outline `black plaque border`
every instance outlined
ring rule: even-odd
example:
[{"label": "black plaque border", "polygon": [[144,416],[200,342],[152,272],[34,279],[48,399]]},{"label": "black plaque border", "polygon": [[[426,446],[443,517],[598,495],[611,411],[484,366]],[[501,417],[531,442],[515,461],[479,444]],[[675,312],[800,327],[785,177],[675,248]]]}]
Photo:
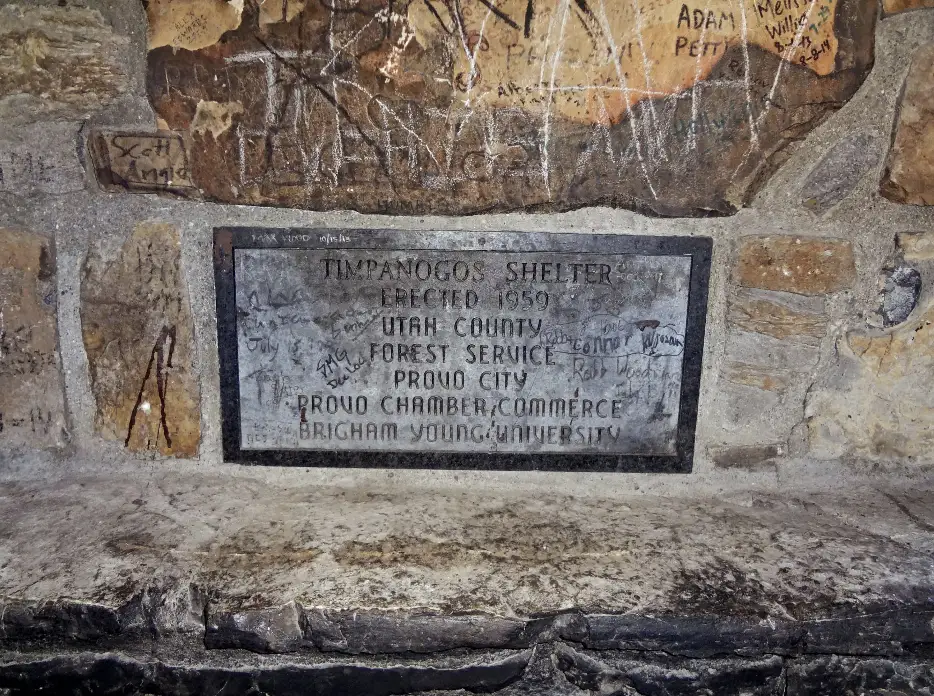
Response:
[{"label": "black plaque border", "polygon": [[[368,229],[223,227],[214,229],[214,255],[223,452],[224,461],[243,464],[318,467],[565,471],[667,473],[691,473],[702,367],[712,243],[708,237],[522,232],[443,231],[450,236],[443,247],[437,243],[437,232]],[[243,450],[240,445],[239,375],[234,266],[234,250],[240,248],[345,248],[349,249],[522,251],[607,254],[686,255],[693,257],[688,302],[676,456],[646,455],[533,453],[466,453],[304,450]]]}]

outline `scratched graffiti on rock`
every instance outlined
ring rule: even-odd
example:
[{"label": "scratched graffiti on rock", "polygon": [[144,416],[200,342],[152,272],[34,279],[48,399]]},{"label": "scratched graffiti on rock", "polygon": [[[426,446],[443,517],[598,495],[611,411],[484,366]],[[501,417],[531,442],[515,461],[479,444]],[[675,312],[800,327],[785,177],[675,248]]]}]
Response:
[{"label": "scratched graffiti on rock", "polygon": [[61,447],[66,442],[63,388],[57,339],[55,272],[54,255],[48,240],[32,233],[18,230],[0,229],[0,451],[15,447],[48,448]]},{"label": "scratched graffiti on rock", "polygon": [[[390,4],[375,0],[343,0],[337,3],[305,2],[270,25],[248,3],[238,27],[201,51],[177,51],[165,46],[150,50],[147,82],[151,102],[170,128],[182,134],[190,151],[191,178],[206,198],[228,202],[404,213],[465,213],[533,207],[556,209],[604,202],[671,215],[731,212],[761,182],[775,152],[787,141],[812,128],[856,90],[871,64],[873,9],[869,0],[710,0],[705,4],[672,1],[611,3],[599,0],[410,0]],[[201,124],[208,105],[225,120],[210,132]],[[853,51],[838,50],[844,40]]]},{"label": "scratched graffiti on rock", "polygon": [[186,283],[181,269],[181,243],[177,229],[167,224],[140,223],[128,237],[116,256],[108,259],[97,249],[89,255],[84,268],[81,290],[81,316],[84,345],[88,359],[92,393],[96,402],[95,428],[100,435],[142,455],[196,456],[200,440],[200,389],[194,365],[193,327]]}]

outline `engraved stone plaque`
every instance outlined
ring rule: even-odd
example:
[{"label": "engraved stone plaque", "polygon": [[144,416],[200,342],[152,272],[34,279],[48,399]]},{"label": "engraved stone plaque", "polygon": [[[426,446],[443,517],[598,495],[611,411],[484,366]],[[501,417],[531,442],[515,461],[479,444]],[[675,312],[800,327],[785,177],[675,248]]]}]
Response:
[{"label": "engraved stone plaque", "polygon": [[215,262],[225,458],[230,461],[277,464],[629,471],[691,471],[711,247],[710,239],[526,233],[401,232],[364,230],[272,230],[241,228],[215,231]]}]

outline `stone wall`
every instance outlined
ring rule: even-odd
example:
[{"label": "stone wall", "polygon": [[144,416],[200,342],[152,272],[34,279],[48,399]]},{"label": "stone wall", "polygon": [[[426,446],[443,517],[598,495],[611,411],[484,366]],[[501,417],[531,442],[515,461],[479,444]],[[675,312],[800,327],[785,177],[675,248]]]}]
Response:
[{"label": "stone wall", "polygon": [[[181,2],[2,5],[5,74],[0,101],[5,127],[0,148],[0,212],[10,294],[42,297],[6,308],[3,449],[18,452],[16,467],[31,459],[68,462],[133,460],[145,455],[218,465],[218,374],[208,243],[213,226],[238,225],[538,230],[710,236],[715,244],[694,473],[687,479],[619,477],[611,485],[620,491],[823,485],[886,470],[886,476],[914,477],[931,463],[932,404],[925,379],[930,367],[930,216],[926,203],[927,82],[932,24],[926,11],[896,12],[875,22],[875,8],[834,4],[836,27],[807,29],[832,38],[837,59],[814,69],[780,62],[766,93],[753,78],[776,60],[760,38],[727,45],[745,48],[740,80],[714,74],[726,59],[700,61],[692,89],[662,88],[653,99],[631,97],[630,112],[592,110],[611,93],[592,85],[583,108],[561,96],[547,109],[525,89],[493,99],[497,63],[520,49],[506,41],[512,19],[491,15],[508,54],[482,56],[477,102],[494,112],[473,114],[463,90],[436,95],[464,125],[452,141],[426,121],[392,121],[401,99],[428,99],[424,81],[462,75],[445,40],[428,30],[421,10],[370,18],[387,36],[344,48],[341,80],[371,82],[375,56],[396,50],[378,103],[389,125],[348,117],[338,162],[289,182],[281,157],[333,152],[331,145],[288,121],[304,103],[317,120],[323,87],[291,59],[298,31],[322,31],[334,41],[364,30],[352,26],[323,29],[321,10],[293,2],[273,17],[265,5],[205,1]],[[696,31],[677,4],[644,17],[655,38],[643,50],[665,76],[687,70],[662,39]],[[552,171],[576,170],[578,180],[549,184],[517,171],[508,153],[520,141]],[[391,152],[427,176],[421,160],[442,155],[450,165],[429,184],[398,168],[384,171],[377,160]],[[223,205],[229,202],[417,213],[413,218]],[[549,53],[550,81],[582,85],[579,61],[563,66],[560,53]],[[522,136],[495,125],[520,107],[539,126]],[[266,138],[269,157],[261,174],[236,153]],[[266,43],[274,90],[243,56]],[[645,217],[621,209],[579,207],[602,202],[675,215],[730,213],[725,217]],[[472,147],[501,153],[477,165],[484,176],[468,177],[463,168]],[[481,143],[462,142],[472,118],[492,129]],[[438,211],[520,210],[513,213],[442,219]],[[614,12],[592,20],[608,37],[625,18]],[[611,191],[605,167],[614,166],[621,187],[608,197],[588,193],[594,186]],[[547,49],[534,21],[521,50]],[[717,8],[716,31],[731,32],[737,15]],[[714,114],[739,103],[751,109],[732,123]],[[401,134],[422,139],[398,150],[379,148]],[[44,251],[41,269],[25,259],[38,244]],[[328,48],[308,41],[309,66]],[[788,105],[803,94],[821,109]],[[455,486],[455,474],[438,473],[432,480]],[[491,475],[521,488],[528,478]],[[694,126],[679,127],[688,101]],[[584,492],[587,480],[557,476]],[[588,27],[578,16],[568,42]],[[528,212],[543,209],[578,209],[558,215]],[[355,177],[372,175],[372,186],[355,186]],[[248,135],[258,118],[267,135]],[[796,125],[771,122],[773,110]],[[586,166],[563,147],[587,154]],[[633,126],[625,142],[612,133]],[[265,101],[243,101],[265,90]]]},{"label": "stone wall", "polygon": [[[0,594],[28,606],[57,597],[118,612],[140,601],[149,580],[202,591],[229,609],[283,607],[304,593],[287,637],[254,638],[256,620],[191,608],[192,630],[209,649],[273,651],[262,640],[297,640],[315,662],[218,664],[152,666],[141,643],[86,638],[70,604],[48,616],[25,613],[23,635],[48,625],[54,637],[28,635],[9,649],[37,650],[30,667],[0,664],[0,691],[67,673],[123,675],[156,692],[176,682],[196,691],[243,672],[243,689],[304,678],[302,670],[336,670],[321,645],[347,638],[346,618],[315,615],[311,608],[489,612],[524,619],[545,612],[705,614],[711,604],[678,605],[673,567],[626,565],[627,544],[603,543],[627,523],[622,508],[640,520],[626,539],[678,528],[665,544],[640,547],[647,557],[686,553],[686,583],[717,587],[738,568],[761,583],[731,588],[759,601],[743,633],[785,611],[789,621],[823,620],[843,606],[878,609],[902,561],[894,547],[912,548],[908,589],[929,588],[930,519],[903,491],[929,489],[934,458],[934,84],[934,11],[921,2],[855,0],[631,4],[413,1],[409,3],[222,0],[0,0],[0,517],[12,531],[0,544]],[[713,254],[693,473],[683,475],[250,468],[222,462],[212,228],[238,226],[538,231],[711,237]],[[381,673],[396,694],[505,689],[517,678],[565,681],[568,693],[719,693],[715,681],[724,673],[737,694],[747,679],[769,693],[845,693],[812,684],[861,684],[873,693],[931,693],[930,635],[904,640],[914,648],[828,642],[815,653],[763,643],[745,654],[742,642],[712,656],[671,652],[671,637],[649,647],[591,641],[555,624],[524,640],[458,639],[441,658],[405,668],[360,660],[334,680]],[[775,597],[768,594],[782,560],[801,553],[810,532],[826,529],[823,512],[801,526],[799,545],[773,540],[817,499],[864,537],[814,580],[803,565]],[[686,535],[736,532],[736,515],[763,502],[791,506],[762,523],[774,539],[716,553],[745,559],[724,570],[708,563],[711,546],[686,542]],[[442,520],[504,495],[498,516],[439,530],[428,523],[387,530],[385,515],[403,515],[407,495]],[[834,611],[793,613],[796,595],[811,603],[821,579],[836,578]],[[891,552],[847,586],[846,567],[876,554],[876,534]],[[643,588],[666,587],[664,600],[613,593],[638,575]],[[568,580],[596,556],[624,564],[611,573],[590,567],[589,585]],[[325,511],[313,531],[301,525],[304,490]],[[683,686],[653,692],[651,675],[662,669],[682,675]],[[340,516],[348,494],[374,502],[359,518]],[[821,498],[894,486],[891,498]],[[737,507],[719,518],[697,512],[724,499]],[[123,637],[129,618],[109,614],[99,620]],[[754,549],[779,549],[768,572],[758,565]],[[270,593],[245,579],[267,564]],[[576,534],[561,527],[562,508],[580,517]],[[682,517],[653,518],[674,499]],[[524,580],[501,591],[495,579],[518,574]],[[589,509],[618,526],[584,523]],[[813,537],[832,549],[846,533]],[[78,550],[93,560],[56,565]],[[498,528],[515,503],[519,522]],[[94,527],[97,506],[112,535]],[[230,530],[240,505],[250,518]],[[466,569],[484,582],[461,584]]]}]

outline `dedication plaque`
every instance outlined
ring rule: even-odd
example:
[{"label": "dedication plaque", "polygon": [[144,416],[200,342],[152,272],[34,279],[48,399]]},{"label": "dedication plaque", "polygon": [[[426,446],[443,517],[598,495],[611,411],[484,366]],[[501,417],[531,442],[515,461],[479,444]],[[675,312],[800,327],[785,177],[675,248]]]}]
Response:
[{"label": "dedication plaque", "polygon": [[215,230],[214,248],[225,460],[253,463],[340,466],[686,472],[691,471],[703,342],[711,245],[707,238],[523,233],[425,232],[233,228]]}]

